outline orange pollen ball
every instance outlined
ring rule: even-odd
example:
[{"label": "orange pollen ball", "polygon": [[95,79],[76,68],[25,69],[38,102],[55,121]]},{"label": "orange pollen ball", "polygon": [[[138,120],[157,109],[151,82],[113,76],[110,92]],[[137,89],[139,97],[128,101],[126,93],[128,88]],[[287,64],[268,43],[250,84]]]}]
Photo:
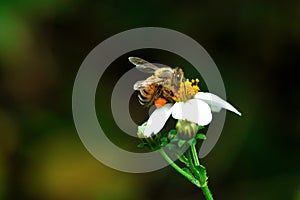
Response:
[{"label": "orange pollen ball", "polygon": [[167,100],[163,98],[160,98],[156,99],[154,103],[157,108],[160,108],[166,104]]}]

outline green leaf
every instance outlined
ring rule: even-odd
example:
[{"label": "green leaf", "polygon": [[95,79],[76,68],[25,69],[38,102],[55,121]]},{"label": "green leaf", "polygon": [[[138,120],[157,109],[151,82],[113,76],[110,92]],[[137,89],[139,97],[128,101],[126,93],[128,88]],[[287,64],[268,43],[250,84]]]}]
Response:
[{"label": "green leaf", "polygon": [[181,162],[188,164],[188,159],[183,155],[178,158]]},{"label": "green leaf", "polygon": [[202,165],[198,166],[195,166],[200,175],[200,183],[203,184],[207,181],[207,176],[205,167]]},{"label": "green leaf", "polygon": [[148,144],[146,143],[141,143],[137,145],[138,148],[142,148]]},{"label": "green leaf", "polygon": [[198,134],[197,134],[195,138],[201,140],[205,140],[206,138],[206,136],[204,134],[200,133]]},{"label": "green leaf", "polygon": [[196,167],[198,171],[203,172],[203,170],[206,174],[206,170],[204,166],[202,165],[198,166],[194,166]]},{"label": "green leaf", "polygon": [[190,175],[194,177],[193,173],[189,170],[191,169],[189,169],[185,167],[181,169]]},{"label": "green leaf", "polygon": [[150,147],[151,152],[152,151],[156,151],[160,149],[162,147],[158,146],[153,146],[155,147]]}]

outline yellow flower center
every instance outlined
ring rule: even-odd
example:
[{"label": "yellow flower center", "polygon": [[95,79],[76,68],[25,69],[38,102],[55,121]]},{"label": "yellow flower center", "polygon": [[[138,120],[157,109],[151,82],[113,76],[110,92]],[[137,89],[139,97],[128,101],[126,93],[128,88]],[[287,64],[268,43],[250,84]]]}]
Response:
[{"label": "yellow flower center", "polygon": [[193,98],[194,95],[200,91],[199,86],[198,88],[199,79],[197,78],[195,79],[191,79],[191,81],[188,79],[186,79],[186,81],[181,83],[180,90],[179,88],[177,95],[176,93],[176,97],[175,101],[180,102],[184,102],[192,98]]}]

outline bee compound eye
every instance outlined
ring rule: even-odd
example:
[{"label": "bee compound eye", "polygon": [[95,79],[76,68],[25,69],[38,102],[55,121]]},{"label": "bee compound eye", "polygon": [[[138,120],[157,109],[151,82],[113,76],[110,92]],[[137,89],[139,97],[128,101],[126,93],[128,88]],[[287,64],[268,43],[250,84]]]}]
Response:
[{"label": "bee compound eye", "polygon": [[180,81],[181,75],[178,73],[176,73],[175,77],[177,81]]}]

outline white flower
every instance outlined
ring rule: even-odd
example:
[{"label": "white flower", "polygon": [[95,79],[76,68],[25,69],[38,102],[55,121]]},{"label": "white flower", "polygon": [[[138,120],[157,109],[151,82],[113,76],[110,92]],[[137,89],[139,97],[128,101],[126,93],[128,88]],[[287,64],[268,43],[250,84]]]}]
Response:
[{"label": "white flower", "polygon": [[167,104],[162,107],[155,110],[151,115],[144,130],[144,137],[149,137],[154,134],[157,134],[164,126],[171,114],[174,119],[182,120],[186,119],[194,122],[199,125],[204,126],[210,123],[212,119],[212,112],[219,112],[223,108],[231,111],[241,116],[241,113],[230,104],[214,94],[202,92],[198,92],[194,97],[194,98],[189,100],[185,102],[177,102],[173,105],[171,104]]}]

